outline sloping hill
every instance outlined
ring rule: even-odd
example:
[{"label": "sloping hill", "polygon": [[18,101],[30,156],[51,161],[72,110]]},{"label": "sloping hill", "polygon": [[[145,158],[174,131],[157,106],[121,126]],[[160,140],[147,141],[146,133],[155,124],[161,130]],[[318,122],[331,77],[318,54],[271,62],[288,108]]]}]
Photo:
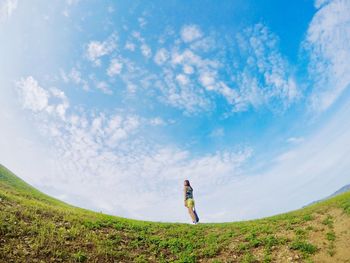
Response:
[{"label": "sloping hill", "polygon": [[170,262],[319,262],[349,262],[350,256],[350,196],[349,192],[315,205],[293,212],[259,220],[243,222],[216,224],[202,224],[196,225],[144,222],[115,217],[89,211],[71,206],[41,193],[1,166],[0,171],[0,262]]},{"label": "sloping hill", "polygon": [[325,200],[327,200],[340,194],[350,191],[350,184],[346,185],[342,187],[338,190],[332,194],[326,197],[316,201],[314,201],[309,204],[305,206],[304,207],[315,204],[321,202]]},{"label": "sloping hill", "polygon": [[342,193],[344,193],[348,191],[350,191],[350,184],[349,184],[347,185],[346,185],[341,188],[331,195],[330,197],[333,197]]}]

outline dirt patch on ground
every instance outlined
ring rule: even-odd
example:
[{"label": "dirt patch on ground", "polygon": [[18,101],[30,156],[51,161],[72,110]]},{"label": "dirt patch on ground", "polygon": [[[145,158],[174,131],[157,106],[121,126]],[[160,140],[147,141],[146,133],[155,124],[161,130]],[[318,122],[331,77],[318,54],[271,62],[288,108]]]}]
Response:
[{"label": "dirt patch on ground", "polygon": [[[301,223],[289,229],[282,227],[278,232],[274,234],[277,238],[285,238],[286,244],[279,244],[270,248],[269,256],[266,256],[266,251],[263,247],[251,248],[247,251],[254,257],[248,258],[246,252],[237,252],[239,245],[247,242],[241,237],[234,238],[215,258],[198,260],[201,262],[289,262],[333,263],[338,262],[346,263],[350,263],[350,216],[344,213],[344,209],[334,208],[330,208],[313,213],[311,219]],[[317,247],[317,251],[313,254],[306,254],[301,251],[291,249],[291,243],[299,238],[301,234],[304,241]]]},{"label": "dirt patch on ground", "polygon": [[[350,217],[344,213],[344,210],[335,208],[330,210],[329,210],[316,221],[317,225],[314,226],[319,231],[314,231],[310,236],[311,242],[315,243],[319,248],[318,252],[313,257],[313,261],[319,263],[325,263],[344,262],[350,263]],[[331,223],[327,223],[327,218],[328,218]]]}]

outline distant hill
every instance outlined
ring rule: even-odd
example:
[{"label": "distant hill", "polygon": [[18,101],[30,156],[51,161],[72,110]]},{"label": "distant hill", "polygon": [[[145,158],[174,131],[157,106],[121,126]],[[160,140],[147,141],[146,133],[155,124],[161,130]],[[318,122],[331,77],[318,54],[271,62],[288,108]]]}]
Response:
[{"label": "distant hill", "polygon": [[350,184],[349,184],[347,185],[346,185],[341,188],[332,194],[322,199],[314,201],[307,205],[302,208],[321,202],[327,200],[340,194],[350,191]]},{"label": "distant hill", "polygon": [[350,184],[346,185],[341,188],[337,191],[328,197],[329,198],[333,197],[342,193],[344,193],[348,191],[350,191]]},{"label": "distant hill", "polygon": [[300,210],[263,219],[241,222],[191,225],[187,224],[147,222],[106,215],[71,206],[42,193],[19,178],[0,164],[0,262],[145,262],[181,262],[185,263],[204,262],[318,262],[347,262],[350,257],[348,246],[350,242],[350,191]]}]

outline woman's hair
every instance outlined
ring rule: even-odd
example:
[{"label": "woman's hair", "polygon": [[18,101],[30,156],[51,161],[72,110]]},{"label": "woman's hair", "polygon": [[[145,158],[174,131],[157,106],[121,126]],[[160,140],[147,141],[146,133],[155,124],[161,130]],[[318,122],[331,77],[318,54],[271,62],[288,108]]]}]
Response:
[{"label": "woman's hair", "polygon": [[185,180],[184,182],[186,186],[190,186],[191,187],[189,180]]}]

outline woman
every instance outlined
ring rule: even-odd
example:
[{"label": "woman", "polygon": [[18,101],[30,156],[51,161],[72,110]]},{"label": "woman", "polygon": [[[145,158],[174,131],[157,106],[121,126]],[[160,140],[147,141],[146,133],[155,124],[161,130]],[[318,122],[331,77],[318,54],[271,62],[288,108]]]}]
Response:
[{"label": "woman", "polygon": [[190,184],[189,180],[185,180],[184,183],[184,204],[188,209],[188,211],[192,219],[193,224],[197,224],[199,220],[195,210],[195,203],[193,197],[193,189]]}]

